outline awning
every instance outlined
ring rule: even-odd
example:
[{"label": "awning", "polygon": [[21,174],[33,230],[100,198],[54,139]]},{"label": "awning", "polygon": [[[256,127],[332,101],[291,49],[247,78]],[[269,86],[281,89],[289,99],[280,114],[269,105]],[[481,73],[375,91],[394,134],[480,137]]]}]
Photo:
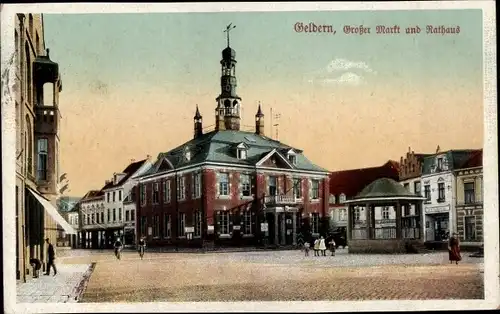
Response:
[{"label": "awning", "polygon": [[77,234],[77,231],[62,217],[54,206],[46,199],[38,193],[30,188],[28,187],[27,186],[27,190],[29,190],[32,195],[37,199],[44,208],[49,215],[62,227],[67,234]]}]

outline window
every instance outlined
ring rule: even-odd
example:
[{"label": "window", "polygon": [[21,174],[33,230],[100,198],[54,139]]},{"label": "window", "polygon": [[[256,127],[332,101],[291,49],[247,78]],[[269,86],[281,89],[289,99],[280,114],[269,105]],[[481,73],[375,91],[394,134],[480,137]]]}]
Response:
[{"label": "window", "polygon": [[360,208],[358,207],[357,206],[354,210],[354,221],[358,222],[359,220],[360,222]]},{"label": "window", "polygon": [[467,241],[471,241],[476,239],[476,220],[475,216],[467,216],[463,219],[465,219],[465,240]]},{"label": "window", "polygon": [[96,223],[99,224],[100,222],[100,216],[98,212],[96,215]]},{"label": "window", "polygon": [[39,139],[38,142],[38,157],[37,170],[38,180],[47,180],[48,152],[48,140],[46,139]]},{"label": "window", "polygon": [[437,166],[438,170],[442,170],[443,168],[443,158],[438,158],[437,161]]},{"label": "window", "polygon": [[346,209],[340,209],[339,212],[339,220],[342,221],[347,220]]},{"label": "window", "polygon": [[314,234],[319,234],[319,222],[320,224],[319,218],[320,218],[318,213],[313,213],[311,217],[311,232]]},{"label": "window", "polygon": [[269,176],[268,179],[268,194],[271,196],[276,196],[277,194],[277,178],[274,176]]},{"label": "window", "polygon": [[414,191],[416,195],[421,195],[421,182],[417,181],[415,182],[414,183]]},{"label": "window", "polygon": [[117,201],[116,200],[116,197],[115,199],[116,195],[116,191],[113,191],[113,202]]},{"label": "window", "polygon": [[92,214],[91,218],[92,216],[91,220],[92,224],[95,224],[96,220],[95,219],[95,213],[92,213]]},{"label": "window", "polygon": [[101,212],[100,215],[101,216],[100,219],[101,223],[104,223],[104,212]]},{"label": "window", "polygon": [[424,196],[428,202],[429,201],[431,200],[431,196],[430,185],[425,185],[424,188]]},{"label": "window", "polygon": [[475,189],[474,182],[468,182],[464,183],[464,198],[465,204],[471,204],[475,202]]},{"label": "window", "polygon": [[140,187],[140,203],[141,205],[145,205],[146,201],[146,186],[145,184],[141,184]]},{"label": "window", "polygon": [[107,203],[111,202],[110,201],[110,193],[108,193],[110,192],[106,193],[107,199]]},{"label": "window", "polygon": [[243,214],[242,218],[243,226],[243,234],[245,234],[249,235],[253,233],[252,230],[252,213],[249,211],[245,211]]},{"label": "window", "polygon": [[107,218],[108,224],[111,220],[111,218],[110,209],[107,209]]},{"label": "window", "polygon": [[341,195],[340,193],[339,199],[339,203],[344,203],[346,200],[346,196],[343,192]]},{"label": "window", "polygon": [[143,216],[141,218],[140,228],[141,236],[145,236],[146,234],[147,217]]},{"label": "window", "polygon": [[129,210],[126,210],[125,213],[125,221],[129,221]]},{"label": "window", "polygon": [[160,236],[159,233],[160,223],[159,216],[157,215],[155,216],[153,216],[153,224],[152,228],[153,236],[154,238],[158,238]]},{"label": "window", "polygon": [[439,183],[438,184],[438,201],[440,202],[444,202],[445,200],[445,184],[441,182]]},{"label": "window", "polygon": [[288,154],[288,160],[289,160],[291,164],[295,165],[296,163],[296,159],[297,161],[296,155],[292,154]]},{"label": "window", "polygon": [[184,200],[185,198],[185,178],[183,177],[177,177],[177,196],[178,200]]},{"label": "window", "polygon": [[40,52],[40,39],[37,31],[36,36],[36,45],[35,49],[37,54],[41,53]]},{"label": "window", "polygon": [[167,214],[165,214],[164,217],[164,237],[166,238],[170,238],[171,236],[171,216]]},{"label": "window", "polygon": [[185,153],[185,157],[186,161],[189,161],[191,158],[191,154],[190,150],[186,148]]},{"label": "window", "polygon": [[389,207],[383,207],[382,210],[382,219],[384,220],[388,220],[389,218]]},{"label": "window", "polygon": [[201,236],[202,224],[202,215],[201,211],[196,211],[194,215],[194,236],[197,237]]},{"label": "window", "polygon": [[240,174],[240,184],[241,192],[242,196],[247,197],[251,196],[251,180],[250,175],[246,174]]},{"label": "window", "polygon": [[193,198],[196,198],[194,199],[201,197],[201,173],[194,173],[192,178]]},{"label": "window", "polygon": [[171,196],[170,181],[168,180],[163,182],[163,199],[164,203],[169,203],[170,201]]},{"label": "window", "polygon": [[116,210],[114,207],[113,212],[113,222],[116,222]]},{"label": "window", "polygon": [[319,181],[317,180],[312,180],[312,199],[319,199]]},{"label": "window", "polygon": [[119,201],[123,200],[122,199],[122,191],[121,190],[117,193],[119,193],[118,200]]},{"label": "window", "polygon": [[130,213],[130,220],[133,221],[135,220],[135,210],[131,210]]},{"label": "window", "polygon": [[118,210],[118,217],[119,217],[118,219],[121,223],[122,219],[122,211],[120,207]]},{"label": "window", "polygon": [[229,174],[227,173],[219,173],[219,195],[224,196],[228,196],[229,194]]},{"label": "window", "polygon": [[89,225],[90,223],[90,215],[88,214],[84,215],[86,216],[86,224]]},{"label": "window", "polygon": [[184,213],[180,213],[179,216],[178,232],[178,236],[181,237],[181,236],[185,236],[185,218],[186,214]]},{"label": "window", "polygon": [[410,183],[404,183],[404,188],[408,191],[410,191],[409,184]]},{"label": "window", "polygon": [[153,204],[158,204],[159,200],[159,183],[154,183],[153,187],[152,200]]},{"label": "window", "polygon": [[220,234],[225,235],[229,235],[230,233],[229,212],[228,212],[223,211],[219,212],[219,230]]},{"label": "window", "polygon": [[237,152],[237,158],[240,159],[246,159],[247,157],[247,153],[246,149],[238,149]]},{"label": "window", "polygon": [[294,198],[298,199],[302,198],[302,181],[300,178],[297,178],[293,179],[293,192]]}]

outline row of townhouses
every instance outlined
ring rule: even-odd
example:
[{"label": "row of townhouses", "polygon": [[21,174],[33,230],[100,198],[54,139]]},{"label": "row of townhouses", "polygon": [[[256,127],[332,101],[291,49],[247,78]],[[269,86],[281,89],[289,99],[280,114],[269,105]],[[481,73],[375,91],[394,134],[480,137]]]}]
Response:
[{"label": "row of townhouses", "polygon": [[[380,167],[348,170],[331,173],[330,180],[330,214],[331,224],[334,229],[346,230],[348,223],[347,211],[348,207],[345,201],[353,198],[372,182],[381,178],[390,178],[400,182],[409,192],[425,198],[422,204],[409,206],[403,213],[403,237],[409,239],[421,239],[429,247],[438,248],[444,246],[451,233],[455,232],[459,234],[463,246],[477,247],[483,245],[483,190],[482,149],[472,149],[440,151],[439,146],[435,153],[414,153],[410,148],[405,157],[401,157],[400,162],[390,161]],[[394,229],[396,221],[395,212],[392,208],[383,206],[375,209],[375,229]],[[363,226],[366,222],[366,215],[362,208],[354,208],[353,218],[355,225]]]},{"label": "row of townhouses", "polygon": [[49,58],[49,50],[45,45],[43,16],[39,14],[15,14],[14,43],[15,52],[10,66],[5,74],[14,85],[13,90],[4,90],[10,88],[10,84],[2,84],[2,107],[11,108],[15,106],[16,146],[15,222],[16,226],[16,280],[26,281],[27,276],[31,273],[30,259],[39,259],[42,263],[42,270],[46,268],[46,247],[44,239],[48,238],[52,243],[56,243],[57,233],[63,231],[70,235],[77,232],[70,226],[57,210],[57,201],[63,192],[64,176],[60,174],[60,132],[61,114],[59,108],[59,94],[62,90],[62,82],[58,65]]}]

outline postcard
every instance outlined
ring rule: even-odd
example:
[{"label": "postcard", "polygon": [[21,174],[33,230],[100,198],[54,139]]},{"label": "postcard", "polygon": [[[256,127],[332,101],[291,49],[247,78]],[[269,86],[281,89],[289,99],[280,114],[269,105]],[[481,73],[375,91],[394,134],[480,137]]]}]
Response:
[{"label": "postcard", "polygon": [[125,4],[52,4],[2,5],[2,198],[4,238],[5,312],[23,312],[224,311],[323,312],[327,311],[485,309],[499,307],[499,238],[495,12],[492,1],[429,2],[215,3]]}]

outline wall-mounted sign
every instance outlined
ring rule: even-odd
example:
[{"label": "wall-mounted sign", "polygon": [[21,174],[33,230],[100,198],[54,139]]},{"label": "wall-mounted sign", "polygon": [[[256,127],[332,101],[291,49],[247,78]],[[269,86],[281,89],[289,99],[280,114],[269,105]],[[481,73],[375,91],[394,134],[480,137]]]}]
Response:
[{"label": "wall-mounted sign", "polygon": [[212,225],[208,225],[207,228],[207,233],[209,234],[213,234],[214,232],[214,226]]},{"label": "wall-mounted sign", "polygon": [[262,232],[268,232],[268,223],[261,223],[261,228],[260,228]]},{"label": "wall-mounted sign", "polygon": [[234,225],[233,228],[233,230],[240,230],[241,228],[241,226],[239,225]]},{"label": "wall-mounted sign", "polygon": [[150,235],[151,237],[152,233],[152,227],[148,227],[148,235]]},{"label": "wall-mounted sign", "polygon": [[185,227],[185,233],[193,233],[194,231],[194,227]]},{"label": "wall-mounted sign", "polygon": [[447,205],[445,206],[426,207],[425,209],[425,212],[428,214],[441,213],[445,213],[449,212],[449,205]]}]

